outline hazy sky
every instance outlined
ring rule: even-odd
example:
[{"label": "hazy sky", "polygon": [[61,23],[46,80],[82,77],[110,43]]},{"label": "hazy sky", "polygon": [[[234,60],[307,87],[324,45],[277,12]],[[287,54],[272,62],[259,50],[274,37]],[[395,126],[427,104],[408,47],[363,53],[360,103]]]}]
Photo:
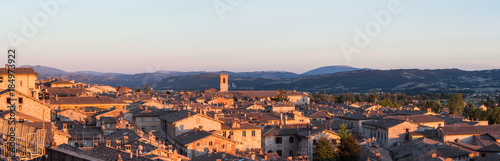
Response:
[{"label": "hazy sky", "polygon": [[[5,54],[10,47],[14,46],[11,40],[14,34],[26,41],[16,47],[18,53],[17,62],[21,65],[43,65],[70,71],[89,70],[107,72],[138,73],[158,70],[182,71],[217,70],[244,71],[277,70],[301,73],[314,68],[331,65],[348,65],[356,67],[385,69],[408,68],[457,68],[471,70],[500,68],[500,0],[469,1],[457,0],[432,1],[428,0],[375,1],[293,0],[220,0],[134,1],[122,0],[106,1],[98,0],[70,1],[57,7],[49,7],[48,11],[38,2],[47,2],[48,0],[33,1],[25,0],[3,0],[0,9],[0,48],[4,49]],[[359,34],[357,28],[365,32],[366,25],[373,35],[368,35],[369,42],[357,47],[354,40]],[[353,55],[345,54],[339,46],[343,42],[359,49]],[[390,19],[383,25],[372,13],[390,13]],[[37,32],[26,32],[30,23],[34,23]],[[226,12],[218,12],[214,4],[222,9]],[[395,6],[396,10],[389,10],[390,6]],[[5,55],[0,60],[7,62]],[[57,13],[48,12],[56,9]]]}]

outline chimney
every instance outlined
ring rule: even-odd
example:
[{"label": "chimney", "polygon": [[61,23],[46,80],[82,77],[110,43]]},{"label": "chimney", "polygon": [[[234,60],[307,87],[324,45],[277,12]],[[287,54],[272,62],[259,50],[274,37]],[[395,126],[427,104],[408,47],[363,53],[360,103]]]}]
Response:
[{"label": "chimney", "polygon": [[63,127],[62,131],[66,133],[68,133],[67,124],[68,123],[64,123],[63,126]]},{"label": "chimney", "polygon": [[131,145],[124,145],[125,151],[132,154],[131,151]]},{"label": "chimney", "polygon": [[121,148],[121,140],[115,140],[116,145],[116,149],[120,150]]},{"label": "chimney", "polygon": [[111,147],[111,140],[106,140],[106,145],[107,147]]}]

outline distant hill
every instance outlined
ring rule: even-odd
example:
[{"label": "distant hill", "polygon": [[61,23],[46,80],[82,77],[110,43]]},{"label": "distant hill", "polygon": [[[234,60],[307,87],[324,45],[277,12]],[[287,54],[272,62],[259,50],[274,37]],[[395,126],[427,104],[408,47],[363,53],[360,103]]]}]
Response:
[{"label": "distant hill", "polygon": [[266,71],[244,72],[240,72],[220,71],[216,72],[198,71],[189,72],[173,71],[159,71],[151,73],[126,74],[116,73],[106,73],[91,71],[86,71],[68,72],[58,69],[39,65],[33,66],[26,65],[22,67],[32,67],[35,71],[39,73],[38,78],[40,79],[59,78],[71,80],[78,82],[116,86],[141,87],[145,85],[143,84],[157,82],[170,77],[193,75],[204,74],[216,74],[225,73],[231,75],[231,77],[245,77],[268,78],[295,78],[300,76],[296,73],[280,71]]},{"label": "distant hill", "polygon": [[50,67],[43,66],[39,65],[33,66],[28,65],[24,65],[20,67],[30,67],[34,69],[34,70],[42,75],[65,75],[70,73],[59,69],[58,69]]},{"label": "distant hill", "polygon": [[[414,69],[401,69],[399,70],[359,70],[353,71],[293,78],[266,78],[244,77],[229,77],[229,85],[233,84],[237,87],[230,87],[230,90],[270,90],[281,89],[311,91],[327,91],[340,92],[351,91],[355,92],[378,91],[424,91],[433,92],[431,91],[470,90],[476,88],[500,88],[500,70],[466,71],[455,69],[424,70]],[[156,83],[159,88],[172,89],[199,89],[218,88],[218,76],[215,74],[200,74],[195,75],[170,77]]]},{"label": "distant hill", "polygon": [[[219,81],[218,74],[223,73],[229,74],[229,90],[271,90],[282,89],[293,90],[343,92],[347,91],[358,92],[422,91],[435,92],[479,89],[495,89],[500,90],[500,70],[466,71],[455,69],[424,70],[416,69],[383,70],[361,69],[346,66],[340,67],[324,67],[313,70],[300,75],[292,72],[276,71],[239,72],[221,71],[216,72],[198,71],[190,72],[168,71],[161,71],[150,73],[129,74],[111,73],[105,73],[88,71],[82,72],[67,72],[55,68],[40,66],[31,66],[35,71],[40,73],[38,79],[58,78],[62,78],[79,82],[115,86],[142,87],[147,83],[151,83],[151,87],[155,89],[199,90],[219,87]],[[318,74],[326,71],[336,73],[326,74]],[[353,71],[343,71],[340,69],[347,70]],[[312,75],[305,75],[309,73]]]},{"label": "distant hill", "polygon": [[331,74],[341,72],[351,71],[360,70],[360,68],[356,68],[348,66],[342,65],[338,66],[326,66],[314,69],[306,72],[300,75],[305,76],[318,75],[327,74]]}]

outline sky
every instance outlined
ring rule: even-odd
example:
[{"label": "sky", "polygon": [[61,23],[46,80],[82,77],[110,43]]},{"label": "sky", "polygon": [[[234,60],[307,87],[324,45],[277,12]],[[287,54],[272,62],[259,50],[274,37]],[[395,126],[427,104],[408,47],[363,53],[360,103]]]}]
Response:
[{"label": "sky", "polygon": [[[6,54],[8,49],[16,49],[16,61],[18,65],[43,65],[69,71],[91,71],[129,73],[153,72],[158,70],[173,71],[218,71],[223,70],[239,72],[248,71],[286,71],[301,73],[323,66],[336,65],[345,65],[362,68],[385,69],[406,69],[410,68],[429,69],[457,68],[467,70],[500,69],[500,1],[490,0],[479,1],[449,0],[436,1],[426,0],[402,0],[354,1],[320,0],[307,1],[301,0],[162,0],[141,1],[121,0],[87,0],[83,1],[57,0],[2,0],[0,7],[0,47]],[[1,60],[8,63],[5,55]]]}]

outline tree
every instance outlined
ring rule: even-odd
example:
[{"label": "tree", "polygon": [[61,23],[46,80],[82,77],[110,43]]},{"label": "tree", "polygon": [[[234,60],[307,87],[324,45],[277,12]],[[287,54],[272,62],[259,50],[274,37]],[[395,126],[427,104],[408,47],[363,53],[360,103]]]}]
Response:
[{"label": "tree", "polygon": [[359,157],[360,149],[360,147],[356,140],[350,135],[352,134],[348,132],[346,128],[346,124],[340,124],[340,129],[338,134],[340,138],[340,144],[338,148],[338,160],[347,161],[357,161]]},{"label": "tree", "polygon": [[324,137],[321,137],[314,147],[313,156],[313,160],[316,161],[334,161],[336,157],[335,147],[334,146],[331,141]]},{"label": "tree", "polygon": [[483,103],[486,107],[490,108],[494,108],[493,109],[496,107],[495,103],[491,97],[489,96],[488,95],[487,100],[486,102],[482,102],[482,105]]},{"label": "tree", "polygon": [[236,95],[233,95],[233,100],[234,102],[238,102],[238,97],[237,99]]},{"label": "tree", "polygon": [[500,124],[500,107],[496,107],[492,114],[490,116],[489,120],[490,124]]},{"label": "tree", "polygon": [[464,102],[461,94],[459,93],[455,93],[457,94],[453,94],[448,100],[448,106],[450,114],[461,114],[463,110],[464,104]]},{"label": "tree", "polygon": [[376,94],[370,94],[368,98],[368,102],[371,103],[377,103],[378,102]]},{"label": "tree", "polygon": [[151,90],[150,85],[150,83],[147,83],[144,88],[144,92],[148,94],[149,94]]},{"label": "tree", "polygon": [[339,148],[339,159],[337,160],[348,161],[357,161],[359,158],[360,150],[361,152],[360,147],[357,141],[352,137],[344,137],[346,138],[341,138],[340,143],[341,141]]},{"label": "tree", "polygon": [[271,99],[278,102],[288,102],[289,100],[289,99],[286,95],[287,91],[283,90],[285,89],[280,89],[279,92],[278,96],[277,96]]},{"label": "tree", "polygon": [[339,137],[342,138],[350,137],[351,135],[348,131],[346,127],[347,125],[345,123],[341,123],[343,124],[340,124],[340,128],[338,132]]},{"label": "tree", "polygon": [[475,105],[471,102],[469,102],[465,108],[463,114],[464,117],[468,117],[470,118],[473,114],[474,110],[476,109]]}]

